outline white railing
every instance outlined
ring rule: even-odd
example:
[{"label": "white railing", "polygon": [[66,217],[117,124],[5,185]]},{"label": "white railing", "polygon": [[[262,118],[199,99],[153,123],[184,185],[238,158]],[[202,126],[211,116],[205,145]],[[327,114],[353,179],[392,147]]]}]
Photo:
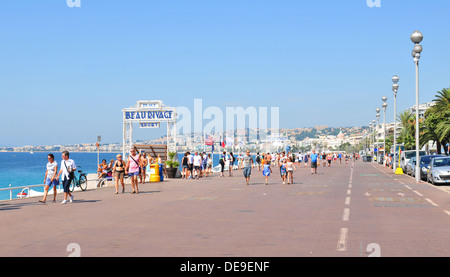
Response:
[{"label": "white railing", "polygon": [[[10,196],[9,200],[12,200],[13,198],[12,191],[15,190],[21,190],[19,194],[18,193],[18,198],[22,198],[24,197],[29,198],[31,194],[30,191],[31,188],[42,187],[46,186],[44,185],[46,184],[39,184],[37,185],[32,185],[15,187],[11,187],[11,185],[10,184],[8,188],[0,188],[0,191],[10,191]],[[25,197],[23,194],[27,189],[28,192]],[[59,189],[61,188],[61,185],[58,185]]]}]

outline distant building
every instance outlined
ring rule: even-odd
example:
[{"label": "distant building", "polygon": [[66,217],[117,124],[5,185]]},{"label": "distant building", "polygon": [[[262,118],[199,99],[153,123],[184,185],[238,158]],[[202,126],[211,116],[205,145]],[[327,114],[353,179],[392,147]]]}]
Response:
[{"label": "distant building", "polygon": [[[429,103],[419,104],[419,118],[424,118],[424,115],[426,111],[427,110],[431,107],[436,105],[436,102],[427,102]],[[411,107],[406,110],[410,112],[413,114],[415,114],[416,110],[416,106],[415,105]]]}]

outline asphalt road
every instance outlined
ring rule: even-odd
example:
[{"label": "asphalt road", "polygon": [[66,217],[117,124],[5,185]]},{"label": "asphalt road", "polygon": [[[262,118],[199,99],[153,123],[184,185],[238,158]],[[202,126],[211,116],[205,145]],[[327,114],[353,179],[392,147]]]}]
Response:
[{"label": "asphalt road", "polygon": [[329,168],[319,167],[318,174],[311,175],[309,168],[297,168],[293,185],[282,185],[278,169],[274,169],[267,186],[261,172],[252,170],[250,186],[246,186],[241,171],[234,171],[234,177],[209,177],[198,180],[167,180],[162,183],[148,183],[139,186],[141,193],[134,195],[128,185],[126,193],[115,195],[112,187],[76,193],[74,203],[61,205],[62,195],[57,196],[57,203],[40,204],[36,198],[0,202],[1,241],[0,256],[22,257],[79,255],[85,257],[126,257],[131,256],[160,257],[362,257],[373,256],[391,257],[428,256],[450,256],[450,194],[426,183],[415,184],[414,179],[407,176],[398,176],[378,165],[359,161],[354,164],[334,164]]}]

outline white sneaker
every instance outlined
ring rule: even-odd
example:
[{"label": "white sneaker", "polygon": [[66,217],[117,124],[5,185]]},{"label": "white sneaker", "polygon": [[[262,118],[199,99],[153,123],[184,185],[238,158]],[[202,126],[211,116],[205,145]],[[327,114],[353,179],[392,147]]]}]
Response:
[{"label": "white sneaker", "polygon": [[64,199],[61,203],[62,204],[66,204],[67,202],[68,201]]},{"label": "white sneaker", "polygon": [[74,202],[73,201],[73,195],[72,195],[69,200],[70,203]]}]

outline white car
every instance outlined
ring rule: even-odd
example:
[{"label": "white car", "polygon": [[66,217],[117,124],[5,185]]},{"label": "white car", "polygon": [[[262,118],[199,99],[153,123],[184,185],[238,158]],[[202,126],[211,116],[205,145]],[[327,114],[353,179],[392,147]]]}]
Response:
[{"label": "white car", "polygon": [[[401,163],[400,165],[404,172],[406,172],[406,166],[409,161],[412,157],[416,157],[416,150],[409,150],[401,152]],[[426,154],[426,152],[424,151],[419,151],[419,157],[421,156],[425,156]]]}]

